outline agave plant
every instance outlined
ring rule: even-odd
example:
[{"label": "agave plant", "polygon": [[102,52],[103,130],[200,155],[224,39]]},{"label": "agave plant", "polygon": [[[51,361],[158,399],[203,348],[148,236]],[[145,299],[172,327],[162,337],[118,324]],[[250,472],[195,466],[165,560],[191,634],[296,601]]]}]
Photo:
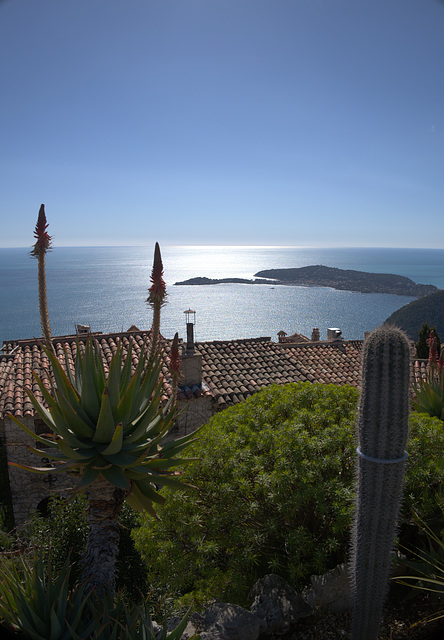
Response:
[{"label": "agave plant", "polygon": [[425,592],[430,596],[431,603],[435,611],[425,618],[425,621],[430,622],[444,618],[444,610],[442,606],[444,602],[444,539],[443,534],[438,535],[426,523],[416,516],[417,523],[424,533],[425,533],[428,545],[428,549],[421,549],[415,550],[407,549],[408,554],[413,556],[413,559],[404,559],[402,564],[411,570],[411,575],[398,575],[393,579],[402,584],[411,588]]},{"label": "agave plant", "polygon": [[83,638],[90,637],[96,623],[86,619],[84,613],[89,601],[87,592],[81,587],[69,589],[70,564],[68,558],[59,572],[53,572],[50,559],[46,564],[40,556],[36,555],[31,563],[21,555],[14,561],[7,562],[5,558],[1,559],[0,604],[0,616],[10,628],[15,630],[32,640],[67,640],[72,637],[70,629],[75,629]]},{"label": "agave plant", "polygon": [[[146,601],[139,605],[128,606],[122,598],[118,598],[115,604],[109,597],[100,602],[92,600],[89,604],[90,615],[96,622],[95,627],[89,638],[93,640],[180,640],[187,624],[189,611],[185,614],[173,631],[168,631],[169,624],[165,621],[161,628],[151,620],[148,606]],[[84,640],[85,636],[77,634],[73,628],[71,637],[75,640]]]},{"label": "agave plant", "polygon": [[155,515],[153,503],[163,504],[165,500],[159,492],[160,487],[185,488],[175,467],[187,461],[176,457],[194,438],[194,433],[164,444],[163,437],[173,425],[177,415],[177,401],[173,396],[164,407],[161,402],[162,386],[160,375],[161,361],[160,356],[148,361],[143,347],[136,367],[132,373],[132,350],[131,343],[125,359],[123,345],[119,344],[106,373],[99,344],[89,337],[83,349],[78,343],[74,372],[65,352],[65,367],[50,349],[43,347],[52,368],[54,382],[50,392],[41,378],[34,374],[44,402],[39,401],[31,390],[27,392],[36,412],[53,433],[38,436],[13,416],[10,417],[41,446],[29,448],[36,454],[52,459],[52,467],[31,467],[14,463],[10,464],[38,473],[52,473],[69,472],[77,477],[76,491],[85,490],[89,503],[89,532],[84,559],[83,578],[100,596],[107,592],[115,594],[115,565],[118,549],[119,533],[117,519],[125,500],[134,508]]},{"label": "agave plant", "polygon": [[188,612],[172,632],[168,632],[166,622],[160,631],[151,619],[147,602],[134,606],[128,606],[121,597],[115,603],[109,595],[101,600],[91,599],[87,590],[82,584],[69,588],[71,566],[68,558],[59,571],[54,571],[51,560],[44,561],[39,554],[35,554],[31,563],[22,554],[15,558],[2,558],[0,562],[2,578],[0,582],[0,617],[6,624],[8,628],[31,640],[84,640],[88,638],[92,640],[179,640],[187,624]]}]

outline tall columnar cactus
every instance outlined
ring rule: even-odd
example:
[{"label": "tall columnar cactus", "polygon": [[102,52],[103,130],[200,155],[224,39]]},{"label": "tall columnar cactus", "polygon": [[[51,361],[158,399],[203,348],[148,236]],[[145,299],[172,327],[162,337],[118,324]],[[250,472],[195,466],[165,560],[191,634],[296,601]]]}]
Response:
[{"label": "tall columnar cactus", "polygon": [[354,606],[352,621],[352,640],[377,640],[384,602],[388,590],[393,546],[404,481],[408,424],[410,369],[410,346],[407,338],[402,331],[394,327],[383,327],[372,332],[364,342],[362,373],[362,390],[358,416],[358,439],[357,502],[353,540],[352,559],[352,571]]},{"label": "tall columnar cactus", "polygon": [[47,232],[48,223],[47,225],[44,203],[40,207],[34,234],[36,241],[31,251],[31,256],[38,258],[38,279],[39,305],[41,325],[44,339],[47,346],[50,350],[52,347],[50,326],[47,299],[46,277],[45,268],[45,258],[46,254],[51,248],[51,237]]}]

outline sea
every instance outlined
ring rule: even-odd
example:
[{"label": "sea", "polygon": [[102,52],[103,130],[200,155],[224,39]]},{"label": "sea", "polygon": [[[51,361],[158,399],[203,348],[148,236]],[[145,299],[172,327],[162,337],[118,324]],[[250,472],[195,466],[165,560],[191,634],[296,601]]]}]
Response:
[{"label": "sea", "polygon": [[[319,265],[379,273],[390,273],[410,277],[415,283],[432,284],[444,290],[444,249],[263,247],[256,246],[161,246],[168,297],[162,312],[161,333],[169,339],[177,332],[181,338],[186,338],[186,310],[195,311],[195,337],[197,341],[238,339],[267,336],[276,341],[279,330],[283,330],[289,335],[297,332],[310,337],[313,327],[319,327],[321,339],[326,339],[328,328],[340,328],[344,339],[362,339],[365,332],[379,326],[396,310],[414,299],[404,296],[339,291],[329,288],[276,285],[224,284],[208,286],[174,286],[176,282],[199,276],[214,278],[252,278],[258,270],[273,268],[286,268]],[[125,331],[133,324],[143,330],[151,326],[151,311],[146,302],[153,258],[153,247],[56,247],[46,256],[48,300],[52,336],[75,334],[75,324],[89,325],[92,331],[111,332]],[[37,262],[26,248],[0,248],[0,342],[41,336],[38,305]]]}]

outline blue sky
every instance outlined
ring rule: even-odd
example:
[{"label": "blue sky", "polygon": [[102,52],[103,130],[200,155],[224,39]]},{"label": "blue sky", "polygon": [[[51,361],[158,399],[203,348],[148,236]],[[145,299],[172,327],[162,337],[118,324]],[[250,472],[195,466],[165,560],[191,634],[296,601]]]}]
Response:
[{"label": "blue sky", "polygon": [[0,0],[0,246],[30,246],[40,203],[44,203],[56,245],[189,244],[444,247],[442,228],[444,205],[444,1],[437,0]]}]

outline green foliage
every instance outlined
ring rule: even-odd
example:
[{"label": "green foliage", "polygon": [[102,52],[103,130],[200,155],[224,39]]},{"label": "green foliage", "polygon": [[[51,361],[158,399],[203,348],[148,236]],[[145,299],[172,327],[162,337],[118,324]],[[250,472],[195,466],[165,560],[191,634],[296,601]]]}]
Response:
[{"label": "green foliage", "polygon": [[426,323],[424,323],[421,328],[418,335],[418,340],[416,343],[416,357],[419,359],[428,359],[429,355],[429,345],[428,341],[431,332],[433,332],[437,341],[437,349],[439,353],[441,342],[436,329],[436,326],[432,328]]},{"label": "green foliage", "polygon": [[350,436],[354,422],[358,393],[354,388],[307,384],[267,388],[248,401],[214,417],[203,431],[200,441],[193,446],[191,454],[201,459],[190,464],[184,473],[187,481],[199,487],[196,492],[176,497],[168,494],[169,507],[159,509],[159,522],[144,524],[135,534],[137,545],[145,560],[151,582],[159,581],[168,591],[177,588],[183,593],[191,591],[198,601],[214,596],[242,602],[256,578],[270,572],[282,574],[295,583],[302,582],[311,573],[318,573],[345,559],[353,498],[352,492],[354,444]]},{"label": "green foliage", "polygon": [[[134,534],[136,545],[145,561],[149,581],[174,597],[184,596],[182,603],[202,603],[214,597],[245,604],[248,591],[258,577],[270,572],[279,573],[297,587],[305,584],[309,575],[322,572],[347,559],[354,499],[354,469],[356,457],[355,422],[358,394],[355,388],[305,383],[265,389],[250,399],[215,416],[203,430],[199,441],[193,445],[190,453],[200,459],[190,464],[184,472],[185,480],[198,488],[195,492],[175,496],[166,489],[167,503],[158,510],[159,521],[145,521]],[[444,435],[440,421],[418,414],[410,420],[411,440],[405,499],[401,526],[411,534],[411,509],[413,505],[427,520],[437,512],[434,494],[444,481],[444,471],[439,459],[444,451]]]},{"label": "green foliage", "polygon": [[54,467],[33,467],[12,463],[16,466],[39,473],[71,472],[79,474],[78,490],[83,490],[101,476],[107,481],[126,492],[126,500],[133,508],[154,514],[152,503],[161,503],[165,500],[154,488],[159,484],[179,488],[183,486],[172,468],[181,463],[176,457],[194,436],[190,435],[164,444],[162,440],[176,420],[176,402],[172,397],[164,408],[161,404],[163,388],[160,376],[161,357],[148,363],[143,348],[136,367],[132,374],[132,347],[130,343],[125,359],[123,346],[120,342],[109,366],[109,372],[105,371],[102,353],[98,343],[89,338],[83,350],[78,344],[74,373],[65,353],[65,370],[53,351],[43,347],[51,365],[55,380],[55,384],[50,394],[42,379],[33,373],[48,410],[28,388],[27,393],[37,414],[56,436],[48,437],[37,435],[11,414],[11,418],[43,448],[30,448],[35,454],[53,459]]},{"label": "green foliage", "polygon": [[413,405],[415,410],[419,412],[424,412],[431,416],[435,416],[444,422],[444,349],[439,355],[438,341],[437,337],[431,332],[428,339],[429,353],[429,359],[425,378],[421,378],[414,386],[415,395],[416,397]]},{"label": "green foliage", "polygon": [[[68,554],[72,563],[71,574],[71,585],[80,581],[82,572],[81,559],[85,549],[88,532],[88,527],[86,516],[88,505],[86,497],[82,494],[68,501],[62,499],[54,498],[50,501],[47,516],[36,514],[30,518],[21,532],[21,536],[25,539],[28,546],[38,548],[45,558],[51,557],[52,565],[56,571],[62,570]],[[117,589],[123,592],[125,598],[131,602],[139,602],[147,588],[146,573],[140,555],[136,550],[131,534],[132,529],[140,527],[139,521],[135,512],[125,504],[119,517],[120,530],[119,547],[116,569],[117,573]]]},{"label": "green foliage", "polygon": [[437,417],[444,422],[444,376],[442,371],[438,373],[428,370],[427,374],[425,379],[421,379],[415,386],[415,391],[416,399],[413,404],[414,409],[418,412],[422,413],[426,413],[431,416]]},{"label": "green foliage", "polygon": [[41,556],[35,556],[31,563],[21,555],[16,563],[5,562],[3,558],[0,567],[1,578],[0,585],[0,616],[9,627],[18,631],[31,640],[67,640],[71,637],[70,628],[79,629],[84,637],[88,637],[94,627],[94,623],[86,623],[83,614],[89,596],[80,588],[73,590],[69,587],[70,566],[67,559],[61,570],[54,572],[50,560],[46,566]]},{"label": "green foliage", "polygon": [[393,313],[386,321],[387,324],[395,325],[403,329],[412,340],[416,340],[419,332],[424,322],[437,329],[438,334],[444,336],[444,291],[440,290],[436,292],[413,301],[402,307]]},{"label": "green foliage", "polygon": [[29,548],[37,548],[42,555],[47,561],[51,556],[51,563],[55,571],[60,571],[66,562],[69,555],[72,566],[70,574],[71,584],[80,579],[81,573],[80,560],[85,548],[88,529],[86,518],[86,514],[88,506],[86,499],[82,494],[68,501],[62,498],[52,497],[48,505],[48,513],[45,517],[38,513],[34,514],[25,524],[19,533]]},{"label": "green foliage", "polygon": [[[0,619],[11,629],[31,640],[83,640],[87,638],[94,640],[155,640],[158,636],[151,620],[146,602],[136,605],[129,605],[120,597],[115,603],[108,597],[100,601],[82,586],[77,584],[70,586],[70,575],[71,569],[68,558],[59,570],[55,569],[50,559],[44,561],[41,555],[36,555],[30,563],[24,556],[18,556],[14,563],[1,557],[0,570]],[[168,634],[166,622],[161,631],[160,640],[179,640],[187,623],[186,614],[175,629]]]},{"label": "green foliage", "polygon": [[[9,483],[9,479],[7,463],[6,449],[4,440],[0,437],[0,500],[1,522],[1,528],[7,532],[11,531],[14,526],[14,522],[12,502]],[[0,541],[0,546],[2,546],[2,541]]]},{"label": "green foliage", "polygon": [[[410,569],[410,575],[396,576],[396,581],[410,587],[414,590],[419,590],[427,593],[434,611],[428,616],[427,620],[432,621],[444,617],[444,611],[442,607],[444,602],[444,528],[437,533],[418,517],[417,522],[420,529],[426,538],[424,547],[415,550],[406,549],[409,558],[403,561],[403,565]],[[443,503],[441,506],[441,526],[444,521]]]}]

